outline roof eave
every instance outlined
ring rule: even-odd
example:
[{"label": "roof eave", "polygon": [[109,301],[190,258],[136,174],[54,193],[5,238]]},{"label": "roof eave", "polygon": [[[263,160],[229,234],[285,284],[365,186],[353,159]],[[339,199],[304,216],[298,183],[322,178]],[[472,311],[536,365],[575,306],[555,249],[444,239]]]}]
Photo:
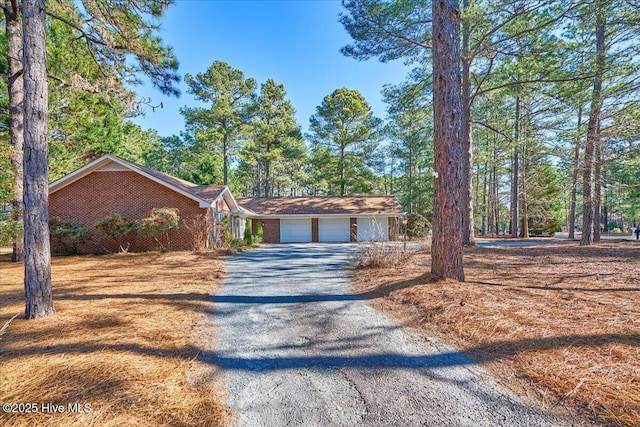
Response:
[{"label": "roof eave", "polygon": [[157,183],[199,203],[199,207],[210,207],[212,204],[204,200],[178,188],[141,170],[134,169],[127,163],[116,157],[108,154],[106,154],[81,168],[55,181],[49,185],[49,192],[50,194],[63,188],[71,184],[88,175],[109,161],[114,162]]},{"label": "roof eave", "polygon": [[228,186],[225,186],[223,190],[217,195],[211,203],[209,207],[215,208],[218,200],[222,197],[224,198],[232,213],[236,214],[240,214],[242,211],[235,198],[232,194]]},{"label": "roof eave", "polygon": [[103,155],[84,166],[64,176],[53,182],[48,186],[50,194],[73,183],[87,175],[110,161],[116,161],[115,157],[108,155]]}]

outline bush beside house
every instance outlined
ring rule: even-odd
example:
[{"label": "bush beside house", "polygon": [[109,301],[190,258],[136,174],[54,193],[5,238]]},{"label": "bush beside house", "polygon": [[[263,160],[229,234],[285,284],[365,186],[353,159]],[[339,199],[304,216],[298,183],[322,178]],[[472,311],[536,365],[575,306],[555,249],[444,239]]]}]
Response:
[{"label": "bush beside house", "polygon": [[[134,172],[125,171],[93,173],[56,191],[50,195],[50,216],[62,218],[66,221],[87,225],[93,228],[95,224],[116,213],[128,221],[139,221],[146,217],[149,212],[158,207],[171,207],[179,210],[182,216],[195,217],[207,215],[208,211],[199,207],[198,203]],[[105,248],[112,252],[118,251],[120,244],[115,245],[113,236],[103,232],[95,234],[92,239],[78,244],[77,249],[79,253],[105,253]],[[191,250],[193,246],[193,235],[179,219],[179,225],[166,233],[173,250]],[[130,242],[128,250],[135,251],[157,250],[158,243],[151,233],[138,233]],[[127,241],[122,241],[123,249],[127,247]]]}]

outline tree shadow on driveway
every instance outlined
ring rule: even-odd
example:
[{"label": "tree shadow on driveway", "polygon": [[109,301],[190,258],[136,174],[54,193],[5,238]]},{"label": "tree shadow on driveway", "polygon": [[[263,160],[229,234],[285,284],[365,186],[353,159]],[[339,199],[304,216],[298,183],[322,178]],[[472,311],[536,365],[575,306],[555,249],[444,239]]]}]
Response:
[{"label": "tree shadow on driveway", "polygon": [[213,354],[206,354],[202,356],[203,360],[229,370],[268,371],[309,368],[326,369],[337,369],[346,367],[375,369],[392,368],[415,369],[433,369],[457,366],[473,365],[512,356],[529,351],[551,350],[555,348],[570,347],[592,347],[615,343],[640,347],[640,335],[630,334],[603,334],[599,335],[575,335],[513,341],[503,341],[474,347],[462,352],[450,351],[436,354],[424,355],[409,355],[394,353],[385,353],[356,356],[320,356],[298,357],[230,357]]}]

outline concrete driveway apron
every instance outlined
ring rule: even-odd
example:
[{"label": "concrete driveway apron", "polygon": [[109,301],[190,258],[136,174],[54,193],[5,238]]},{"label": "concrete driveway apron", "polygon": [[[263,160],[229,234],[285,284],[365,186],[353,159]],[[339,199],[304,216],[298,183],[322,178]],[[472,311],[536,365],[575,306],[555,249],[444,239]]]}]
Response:
[{"label": "concrete driveway apron", "polygon": [[214,315],[218,326],[218,354],[207,356],[210,362],[222,367],[227,389],[227,402],[234,414],[233,425],[246,426],[527,426],[575,425],[551,415],[530,402],[524,403],[501,387],[472,362],[450,348],[410,331],[371,308],[349,292],[350,260],[356,249],[355,245],[302,244],[265,246],[229,257],[226,264],[227,277],[215,299]]}]

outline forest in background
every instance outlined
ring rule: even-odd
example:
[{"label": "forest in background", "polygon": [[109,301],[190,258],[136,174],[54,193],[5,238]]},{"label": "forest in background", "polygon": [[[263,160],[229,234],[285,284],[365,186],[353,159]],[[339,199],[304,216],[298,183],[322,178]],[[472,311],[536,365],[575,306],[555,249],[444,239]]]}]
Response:
[{"label": "forest in background", "polygon": [[[50,120],[49,157],[50,180],[55,180],[103,154],[110,153],[200,184],[228,184],[237,195],[271,196],[395,194],[407,211],[431,217],[433,186],[433,122],[430,56],[430,3],[414,1],[343,1],[344,12],[340,19],[354,40],[342,52],[357,59],[403,60],[415,67],[404,82],[383,88],[388,116],[376,119],[363,95],[352,89],[338,88],[319,102],[316,112],[310,119],[309,134],[303,134],[284,86],[274,78],[259,83],[231,65],[214,60],[208,70],[191,70],[184,77],[189,86],[189,96],[201,102],[202,107],[185,106],[177,120],[185,120],[185,133],[163,137],[128,120],[145,109],[144,100],[136,99],[134,74],[106,74],[77,29],[52,18],[47,22]],[[473,230],[479,234],[511,233],[513,221],[533,234],[556,231],[560,226],[581,225],[586,161],[592,164],[594,198],[598,199],[602,230],[626,227],[640,220],[640,34],[640,11],[632,1],[528,1],[463,1],[462,32],[463,105],[467,105],[469,142],[473,154],[469,182]],[[7,78],[0,87],[0,204],[7,206],[12,199],[11,148],[7,127]],[[7,39],[4,30],[0,36],[0,74],[7,76]],[[595,103],[601,106],[596,125],[590,121]],[[599,98],[594,102],[594,81],[600,80]],[[573,205],[576,218],[570,220]]]}]

